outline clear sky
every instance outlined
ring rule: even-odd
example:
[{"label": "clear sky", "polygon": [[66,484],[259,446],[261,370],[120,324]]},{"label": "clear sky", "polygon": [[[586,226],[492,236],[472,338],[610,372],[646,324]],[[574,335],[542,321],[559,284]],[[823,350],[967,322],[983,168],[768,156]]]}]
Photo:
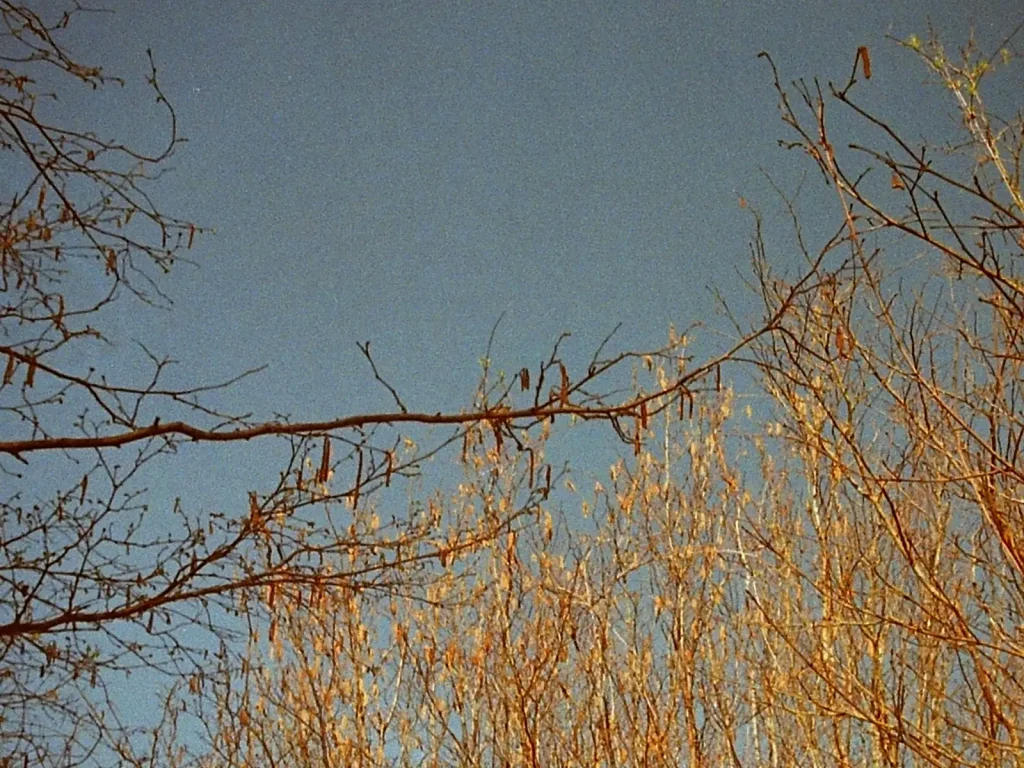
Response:
[{"label": "clear sky", "polygon": [[[759,168],[792,186],[810,165],[776,146],[784,134],[762,49],[771,52],[784,77],[846,78],[859,45],[871,47],[874,76],[863,97],[914,134],[952,114],[937,90],[921,91],[925,73],[913,56],[884,38],[926,34],[929,19],[947,41],[962,42],[972,25],[983,43],[996,44],[1021,18],[1020,0],[909,2],[873,0],[846,2],[703,0],[696,2],[312,2],[308,0],[104,0],[115,13],[81,15],[64,38],[73,51],[129,81],[125,90],[74,93],[64,104],[97,133],[155,149],[166,126],[145,85],[147,48],[153,49],[163,90],[174,105],[186,143],[152,193],[163,210],[217,230],[196,240],[193,266],[178,268],[163,286],[176,302],[170,313],[124,304],[110,320],[121,346],[103,353],[129,376],[141,359],[129,338],[179,360],[179,381],[220,378],[263,363],[269,370],[221,399],[234,410],[311,419],[389,408],[390,398],[373,380],[354,343],[370,339],[378,364],[413,409],[448,411],[468,404],[491,326],[504,313],[495,358],[508,371],[539,363],[561,331],[572,331],[569,359],[582,365],[609,330],[623,323],[616,349],[658,346],[672,324],[727,329],[707,288],[718,287],[741,315],[746,301],[736,270],[746,270],[752,217],[738,203],[741,195],[771,214],[779,208]],[[165,466],[173,473],[151,481],[155,493],[235,507],[244,504],[245,491],[267,482],[270,469],[245,446],[216,449],[219,465],[199,450]]]},{"label": "clear sky", "polygon": [[74,104],[85,125],[153,147],[164,127],[149,95],[140,107],[130,97],[145,94],[146,47],[154,51],[162,83],[188,140],[153,192],[164,209],[217,229],[192,251],[200,269],[181,268],[166,284],[176,303],[173,313],[124,312],[122,330],[181,360],[183,370],[215,376],[269,362],[269,371],[238,394],[256,413],[287,412],[297,417],[336,414],[385,404],[387,394],[372,387],[354,342],[370,340],[381,364],[415,406],[430,409],[465,405],[491,325],[504,312],[497,357],[510,369],[538,362],[561,331],[571,330],[580,360],[621,320],[621,346],[656,345],[669,327],[712,318],[711,284],[741,302],[735,268],[745,268],[751,217],[737,205],[740,194],[770,211],[775,204],[758,169],[763,166],[787,181],[809,166],[775,147],[783,131],[762,50],[771,51],[785,77],[844,78],[859,45],[870,45],[876,75],[866,92],[874,104],[912,126],[929,124],[921,114],[923,68],[884,37],[925,33],[929,18],[947,38],[961,41],[972,24],[983,41],[997,40],[1020,15],[1018,2],[738,2],[334,2],[234,0],[109,1],[114,14],[80,16],[68,37],[71,48],[129,80],[128,88]]},{"label": "clear sky", "polygon": [[[707,323],[708,349],[724,344],[710,288],[719,289],[741,316],[749,298],[738,277],[747,271],[752,221],[739,196],[763,209],[768,223],[781,222],[780,207],[759,169],[766,169],[791,191],[811,165],[776,146],[784,133],[762,50],[771,52],[784,78],[846,79],[858,46],[870,46],[875,76],[859,96],[913,135],[945,127],[953,110],[912,55],[885,36],[926,35],[929,21],[948,42],[963,43],[970,28],[991,48],[1021,19],[1018,1],[844,2],[705,0],[698,2],[335,2],[244,0],[108,0],[112,13],[80,14],[64,38],[72,51],[128,81],[124,89],[66,91],[60,109],[99,134],[155,150],[165,138],[167,122],[145,84],[150,47],[186,143],[151,192],[164,211],[216,229],[198,240],[191,254],[198,266],[181,265],[162,285],[176,303],[169,313],[122,302],[105,325],[118,344],[82,364],[121,367],[124,377],[149,375],[145,360],[131,338],[178,360],[175,382],[219,379],[263,363],[268,370],[218,399],[233,411],[309,419],[391,408],[390,397],[373,379],[354,343],[369,340],[382,371],[415,410],[451,410],[468,405],[491,326],[504,313],[494,358],[507,372],[538,364],[562,331],[573,332],[567,359],[583,366],[603,337],[621,322],[616,349],[660,346],[670,324]],[[185,451],[149,484],[157,496],[233,508],[277,474],[272,458],[249,445]],[[813,206],[822,187],[810,185],[803,204]]]}]

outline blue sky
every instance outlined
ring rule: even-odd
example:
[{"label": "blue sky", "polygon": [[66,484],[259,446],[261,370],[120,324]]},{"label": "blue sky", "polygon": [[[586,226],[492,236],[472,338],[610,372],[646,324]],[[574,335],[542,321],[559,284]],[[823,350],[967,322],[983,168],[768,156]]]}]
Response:
[{"label": "blue sky", "polygon": [[621,346],[651,346],[663,341],[668,325],[714,320],[708,285],[718,287],[742,309],[744,298],[734,271],[746,265],[751,216],[737,205],[740,194],[771,212],[776,204],[758,170],[763,166],[789,183],[808,166],[775,148],[782,130],[761,49],[771,51],[785,76],[846,77],[858,45],[871,46],[876,76],[864,94],[871,104],[923,128],[936,116],[937,92],[921,94],[922,67],[883,37],[925,32],[927,19],[956,41],[973,25],[984,41],[1008,31],[1014,2],[946,2],[456,3],[194,2],[108,2],[115,14],[82,16],[69,35],[71,46],[129,80],[128,88],[74,105],[84,124],[155,147],[164,125],[150,97],[139,107],[130,98],[144,94],[145,48],[153,48],[163,85],[188,140],[153,193],[165,209],[217,229],[192,251],[200,269],[181,268],[165,284],[176,305],[172,314],[131,309],[119,319],[123,331],[182,361],[182,369],[215,377],[267,362],[269,371],[236,394],[254,412],[320,416],[381,406],[387,394],[371,386],[354,341],[370,340],[384,370],[415,404],[428,410],[465,404],[490,327],[505,312],[496,357],[510,369],[538,362],[561,331],[575,333],[571,351],[582,360],[615,324],[622,321]]},{"label": "blue sky", "polygon": [[[127,379],[149,373],[133,338],[179,361],[173,382],[221,379],[256,365],[268,370],[215,399],[232,411],[316,419],[392,408],[388,393],[375,384],[355,342],[369,340],[382,372],[415,410],[455,410],[468,405],[491,326],[504,314],[495,347],[495,364],[508,371],[537,366],[561,332],[572,331],[566,359],[582,368],[606,334],[621,322],[614,350],[656,347],[664,342],[669,325],[706,324],[694,349],[698,354],[725,346],[729,324],[717,312],[710,288],[720,291],[740,316],[753,309],[740,278],[747,270],[752,221],[739,196],[764,210],[770,235],[783,218],[761,168],[791,192],[810,165],[776,146],[785,131],[778,118],[770,71],[757,52],[770,51],[785,78],[846,79],[859,45],[872,50],[874,78],[863,86],[860,99],[914,135],[945,126],[952,109],[912,55],[885,38],[926,34],[929,21],[949,41],[961,43],[971,27],[989,47],[1003,38],[1018,15],[1016,2],[589,2],[251,2],[247,0],[106,3],[113,13],[79,15],[66,36],[68,47],[127,81],[126,88],[65,94],[62,109],[98,133],[156,150],[165,136],[167,121],[145,85],[150,47],[186,143],[151,192],[165,211],[213,228],[190,253],[198,266],[181,265],[162,286],[176,303],[169,312],[124,302],[105,321],[116,348],[93,347],[96,357],[82,364],[111,366]],[[271,446],[189,447],[148,481],[157,503],[177,497],[201,508],[240,508],[249,490],[266,486],[280,469]],[[831,232],[834,221],[813,219],[814,205],[831,202],[811,175],[802,203],[811,214],[807,225]],[[588,472],[603,476],[608,461],[590,431],[573,458],[602,457]],[[794,259],[781,238],[771,259],[782,267]]]}]

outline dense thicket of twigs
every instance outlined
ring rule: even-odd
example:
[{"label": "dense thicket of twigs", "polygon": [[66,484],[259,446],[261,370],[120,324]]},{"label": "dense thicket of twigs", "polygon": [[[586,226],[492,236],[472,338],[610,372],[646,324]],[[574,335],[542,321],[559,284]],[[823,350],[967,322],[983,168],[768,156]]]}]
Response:
[{"label": "dense thicket of twigs", "polygon": [[[595,353],[586,371],[567,368],[559,339],[541,363],[504,378],[486,362],[477,395],[462,413],[411,412],[363,344],[368,375],[395,405],[391,411],[307,422],[220,412],[210,394],[238,380],[166,387],[168,360],[143,348],[152,372],[144,381],[120,381],[88,364],[107,337],[107,318],[125,304],[167,306],[159,278],[201,245],[202,230],[161,212],[149,194],[181,138],[150,57],[148,81],[167,119],[164,146],[143,152],[76,126],[49,93],[119,83],[62,46],[62,31],[86,10],[73,2],[59,9],[0,1],[0,161],[5,165],[0,216],[0,765],[276,765],[1011,766],[1024,762],[1024,392],[1024,207],[1020,184],[1024,118],[994,113],[987,94],[1016,99],[1013,36],[990,57],[969,46],[951,56],[936,41],[904,40],[957,109],[956,143],[932,146],[902,135],[898,119],[872,113],[858,97],[869,88],[917,88],[913,74],[886,83],[862,47],[845,83],[783,82],[768,56],[789,146],[809,161],[835,203],[834,238],[814,243],[802,224],[799,199],[783,198],[801,268],[782,271],[756,213],[752,286],[763,308],[718,358],[690,360],[683,334],[651,352]],[[197,446],[273,440],[284,456],[277,479],[255,478],[245,498],[225,498],[215,514],[143,494],[141,479]],[[581,421],[600,421],[630,449],[599,483],[580,489],[546,446],[550,433]],[[122,720],[125,676],[142,668],[165,694],[160,723]],[[425,459],[448,455],[460,482],[433,489],[412,482]],[[856,139],[835,134],[835,111],[858,124]],[[739,400],[728,383],[753,383],[753,399]]]},{"label": "dense thicket of twigs", "polygon": [[[755,603],[766,635],[754,658],[764,677],[753,698],[774,738],[762,742],[785,763],[901,765],[1014,765],[1024,759],[1024,539],[1022,368],[1024,364],[1024,203],[1021,196],[1022,113],[998,116],[982,97],[986,93],[1020,110],[1010,39],[990,56],[970,46],[951,56],[936,40],[909,39],[902,44],[917,55],[957,108],[954,145],[930,146],[900,134],[899,119],[869,113],[856,94],[869,86],[856,73],[843,86],[798,83],[786,90],[776,81],[784,121],[795,134],[791,145],[808,153],[836,197],[840,233],[817,252],[803,251],[818,275],[780,331],[756,349],[764,387],[779,408],[778,440],[792,449],[775,479],[767,473],[771,513],[751,520],[749,544],[765,565]],[[830,117],[837,108],[859,119],[865,130],[856,143],[832,133]],[[757,264],[767,311],[779,303],[778,282],[763,257]]]}]

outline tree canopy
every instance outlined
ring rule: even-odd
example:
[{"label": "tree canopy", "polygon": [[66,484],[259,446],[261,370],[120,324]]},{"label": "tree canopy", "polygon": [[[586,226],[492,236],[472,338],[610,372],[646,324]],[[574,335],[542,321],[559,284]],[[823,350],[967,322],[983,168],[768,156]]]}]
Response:
[{"label": "tree canopy", "polygon": [[[934,146],[903,134],[898,116],[877,113],[860,98],[869,89],[920,87],[873,78],[870,49],[861,47],[845,80],[785,82],[786,63],[763,53],[767,84],[778,94],[784,148],[797,149],[831,199],[831,235],[817,242],[805,229],[800,196],[777,187],[793,238],[781,245],[767,238],[760,206],[740,198],[752,221],[750,287],[760,306],[752,316],[732,316],[731,340],[707,360],[689,354],[689,329],[648,350],[595,349],[586,370],[572,370],[557,338],[538,367],[495,371],[487,348],[475,397],[461,412],[412,411],[362,343],[366,379],[387,393],[392,409],[316,420],[226,412],[215,405],[215,394],[260,371],[179,386],[164,384],[170,360],[143,346],[149,377],[128,381],[91,364],[115,303],[165,304],[161,278],[193,254],[205,230],[159,210],[149,192],[180,145],[178,122],[150,54],[149,86],[167,121],[165,146],[148,153],[83,129],[60,110],[59,90],[77,83],[101,89],[119,82],[61,45],[61,33],[85,8],[49,13],[1,0],[5,49],[0,61],[0,152],[9,167],[0,214],[0,354],[6,358],[0,398],[0,762],[6,765],[592,765],[1017,765],[1024,756],[1024,491],[1022,385],[1024,358],[1024,206],[1020,184],[1024,115],[997,116],[987,96],[1017,64],[1013,35],[993,53],[968,44],[954,55],[934,37],[899,41],[952,100],[956,141]],[[212,512],[145,495],[136,478],[174,461],[194,444],[251,444],[276,440],[286,457],[276,481]],[[550,444],[552,434],[596,422],[624,454],[593,487],[578,488]],[[135,671],[156,674],[165,703],[158,723],[125,720],[111,681]],[[435,456],[448,462],[458,482],[432,488],[421,470]],[[837,113],[861,125],[856,139],[835,127]],[[801,267],[782,269],[774,252],[797,252]]]}]

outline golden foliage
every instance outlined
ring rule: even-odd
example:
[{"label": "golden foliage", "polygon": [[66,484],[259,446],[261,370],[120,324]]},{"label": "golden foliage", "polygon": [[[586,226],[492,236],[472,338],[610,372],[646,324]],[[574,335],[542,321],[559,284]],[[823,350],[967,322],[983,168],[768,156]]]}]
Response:
[{"label": "golden foliage", "polygon": [[[524,449],[501,450],[501,420],[490,421],[498,449],[467,431],[461,457],[466,477],[449,497],[431,496],[431,516],[458,529],[421,554],[442,560],[420,592],[374,593],[327,586],[320,601],[264,600],[252,614],[278,625],[270,663],[260,663],[264,646],[252,643],[245,681],[230,684],[225,666],[217,690],[210,765],[736,765],[1014,765],[1024,754],[1023,552],[1020,382],[1024,380],[1024,302],[1002,256],[914,230],[852,183],[839,161],[810,151],[834,186],[846,236],[825,242],[802,280],[783,286],[758,262],[758,293],[777,326],[754,342],[751,363],[758,377],[755,399],[722,384],[720,365],[706,390],[641,400],[638,379],[629,416],[632,455],[617,460],[584,498],[566,476],[556,492],[543,433]],[[869,212],[885,227],[916,237],[931,259],[953,259],[964,266],[959,298],[1001,294],[1001,301],[942,304],[923,287],[914,293],[907,275],[885,271],[859,228]],[[1012,214],[983,185],[955,188],[988,213],[990,244]],[[783,102],[784,117],[798,135],[819,146],[826,107],[809,96],[810,128]],[[921,183],[898,192],[923,195],[946,180],[922,162]],[[638,358],[638,372],[663,383],[665,361]],[[259,700],[263,717],[239,731],[228,713],[250,711]],[[501,535],[482,537],[497,510],[520,510],[501,519]],[[560,403],[568,402],[569,378],[561,365]],[[871,75],[868,50],[856,54],[866,79]],[[536,468],[544,461],[543,485],[535,487]],[[834,98],[850,103],[849,87]]]}]

